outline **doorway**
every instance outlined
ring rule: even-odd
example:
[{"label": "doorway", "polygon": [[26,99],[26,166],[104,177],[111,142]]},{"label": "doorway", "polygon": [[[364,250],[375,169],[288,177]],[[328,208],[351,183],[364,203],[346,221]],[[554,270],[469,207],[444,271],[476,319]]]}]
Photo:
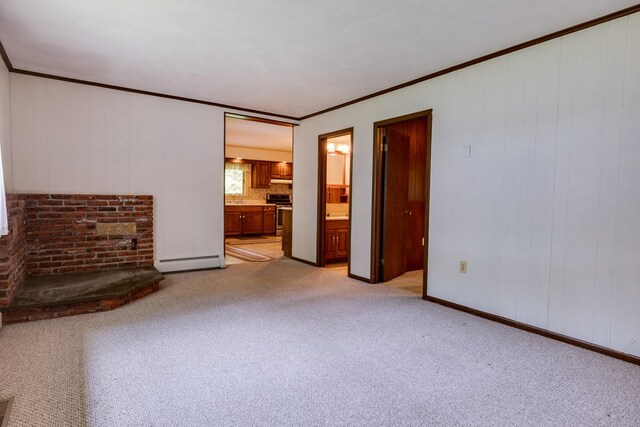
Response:
[{"label": "doorway", "polygon": [[372,252],[371,275],[373,283],[390,282],[399,277],[414,283],[415,290],[426,297],[427,283],[429,213],[429,188],[431,152],[431,126],[432,120],[431,109],[413,114],[374,123],[374,166],[372,229]]},{"label": "doorway", "polygon": [[350,276],[350,264],[349,259],[351,228],[351,205],[352,193],[351,189],[352,167],[353,127],[321,135],[318,138],[318,215],[316,264],[321,267],[327,267]]},{"label": "doorway", "polygon": [[225,117],[224,204],[224,228],[225,260],[227,265],[248,262],[266,262],[280,259],[286,255],[290,256],[291,227],[287,228],[285,218],[291,222],[293,203],[292,197],[293,171],[293,124],[242,115],[227,113]]}]

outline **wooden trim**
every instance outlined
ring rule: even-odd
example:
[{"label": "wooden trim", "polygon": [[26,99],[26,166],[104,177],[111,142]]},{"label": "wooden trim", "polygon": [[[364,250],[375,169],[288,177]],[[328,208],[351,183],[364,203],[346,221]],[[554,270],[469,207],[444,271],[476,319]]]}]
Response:
[{"label": "wooden trim", "polygon": [[431,135],[432,131],[432,109],[431,109],[379,121],[374,123],[373,130],[374,151],[373,165],[372,190],[371,261],[370,273],[371,283],[380,283],[379,273],[380,245],[381,214],[382,170],[382,153],[381,128],[391,125],[418,119],[427,119],[426,152],[426,164],[425,173],[426,177],[425,190],[425,231],[423,289],[423,296],[425,296],[427,291],[427,276],[429,208]]},{"label": "wooden trim", "polygon": [[433,119],[432,112],[431,109],[427,117],[427,135],[425,159],[425,197],[424,228],[423,269],[423,297],[427,297],[428,285],[428,264],[429,242],[430,230],[429,226],[430,212],[430,203],[431,163],[432,141],[432,129]]},{"label": "wooden trim", "polygon": [[368,283],[374,283],[369,279],[365,278],[361,276],[355,275],[349,272],[348,275],[349,278],[352,278],[356,280],[362,281]]},{"label": "wooden trim", "polygon": [[556,340],[605,355],[628,362],[633,364],[640,365],[640,357],[618,351],[574,338],[520,322],[507,318],[441,299],[427,295],[423,298],[430,302],[438,304],[506,325],[532,333]]},{"label": "wooden trim", "polygon": [[[223,116],[223,152],[222,183],[223,227],[222,233],[223,243],[223,256],[226,256],[226,237],[225,230],[226,220],[225,215],[226,209],[225,178],[225,163],[232,159],[226,156],[226,150],[227,146],[226,139],[226,122],[227,118],[239,118],[238,114],[225,112]],[[245,159],[237,160],[233,159],[230,163],[249,164],[253,165],[257,162],[262,162],[261,160],[255,160]],[[291,152],[293,161],[293,156],[295,148],[294,127],[293,125],[289,126],[286,126],[291,128],[291,139],[292,143]],[[258,118],[260,120],[254,120],[264,123],[283,125],[283,122],[279,122],[271,120],[268,121]],[[249,116],[244,116],[243,120],[253,120],[255,119]],[[275,163],[271,161],[265,161],[264,162]],[[290,184],[290,188],[293,188],[293,184]]]},{"label": "wooden trim", "polygon": [[[290,127],[299,126],[299,123],[291,123],[268,119],[266,118],[247,115],[243,115],[235,113],[225,112],[225,117],[233,118],[235,119],[253,121],[262,123],[282,126],[286,127]],[[288,151],[286,150],[275,150],[278,151]]]},{"label": "wooden trim", "polygon": [[[316,265],[320,267],[325,267],[325,262],[324,251],[325,245],[326,192],[326,173],[327,161],[324,146],[327,139],[347,135],[351,135],[350,180],[351,185],[353,157],[353,139],[354,128],[352,127],[328,133],[322,134],[318,136],[318,191],[317,198],[318,202],[317,211],[317,226],[316,249]],[[352,192],[350,184],[349,195],[349,251],[351,247],[351,210]],[[348,272],[350,272],[350,257],[348,257]]]},{"label": "wooden trim", "polygon": [[401,89],[456,71],[511,53],[539,44],[582,30],[616,19],[640,12],[640,4],[635,5],[607,15],[561,30],[494,52],[432,73],[361,97],[300,117],[299,120],[303,120],[348,106]]},{"label": "wooden trim", "polygon": [[14,69],[4,47],[0,40],[0,56],[1,56],[8,71],[10,72],[14,71]]},{"label": "wooden trim", "polygon": [[350,155],[349,186],[348,188],[349,192],[348,196],[349,208],[349,226],[348,249],[347,272],[348,277],[352,277],[360,280],[359,276],[352,275],[351,271],[351,267],[352,233],[352,222],[353,214],[352,216],[353,196],[353,170],[354,148],[354,128],[350,128],[351,130],[351,140]]},{"label": "wooden trim", "polygon": [[208,101],[185,97],[172,95],[156,92],[142,90],[119,86],[65,77],[13,68],[10,71],[14,73],[43,78],[79,84],[127,92],[150,96],[182,101],[230,109],[275,117],[279,117],[285,119],[298,121],[298,118],[281,114],[252,109],[225,104]]},{"label": "wooden trim", "polygon": [[318,267],[318,265],[314,262],[306,260],[297,257],[291,256],[293,257],[289,258],[295,261],[303,263],[311,266]]}]

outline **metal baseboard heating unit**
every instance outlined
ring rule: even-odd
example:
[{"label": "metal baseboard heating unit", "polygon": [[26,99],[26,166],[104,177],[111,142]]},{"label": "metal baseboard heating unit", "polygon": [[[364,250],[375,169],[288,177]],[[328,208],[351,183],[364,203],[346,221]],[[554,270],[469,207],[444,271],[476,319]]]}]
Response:
[{"label": "metal baseboard heating unit", "polygon": [[214,255],[208,256],[186,258],[159,260],[155,262],[155,268],[162,273],[176,272],[181,271],[206,269],[225,268],[226,266],[224,257],[219,255]]},{"label": "metal baseboard heating unit", "polygon": [[7,427],[10,415],[10,413],[13,401],[13,397],[9,399],[5,400],[0,400],[0,427]]}]

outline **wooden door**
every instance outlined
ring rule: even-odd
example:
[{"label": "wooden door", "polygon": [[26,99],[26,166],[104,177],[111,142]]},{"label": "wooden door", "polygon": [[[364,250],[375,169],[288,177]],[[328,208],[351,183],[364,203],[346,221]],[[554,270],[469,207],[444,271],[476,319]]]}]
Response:
[{"label": "wooden door", "polygon": [[424,254],[423,239],[425,235],[424,229],[426,210],[426,173],[427,139],[427,121],[423,119],[410,121],[403,124],[405,133],[409,136],[411,141],[410,152],[408,198],[408,207],[410,214],[408,221],[407,250],[407,262],[406,271],[422,270],[424,266]]},{"label": "wooden door", "polygon": [[336,258],[348,257],[349,228],[342,228],[335,230],[335,236],[336,234],[335,241],[336,241],[335,246],[335,254]]},{"label": "wooden door", "polygon": [[261,234],[263,231],[263,213],[262,209],[254,211],[243,211],[242,230],[243,234]]},{"label": "wooden door", "polygon": [[231,212],[225,212],[225,235],[238,235],[242,233],[242,216],[241,212],[237,211]]},{"label": "wooden door", "polygon": [[385,129],[385,137],[383,142],[382,201],[382,218],[380,278],[385,282],[405,273],[407,264],[407,248],[406,241],[408,229],[409,207],[408,193],[409,187],[409,175],[407,165],[409,158],[411,138],[390,126]]}]

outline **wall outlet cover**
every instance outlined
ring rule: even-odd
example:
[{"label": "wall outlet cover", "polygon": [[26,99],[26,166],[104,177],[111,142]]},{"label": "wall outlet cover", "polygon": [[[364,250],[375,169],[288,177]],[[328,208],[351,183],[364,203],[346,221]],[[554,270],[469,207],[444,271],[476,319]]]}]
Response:
[{"label": "wall outlet cover", "polygon": [[459,264],[459,272],[465,274],[467,273],[467,261],[461,260]]}]

